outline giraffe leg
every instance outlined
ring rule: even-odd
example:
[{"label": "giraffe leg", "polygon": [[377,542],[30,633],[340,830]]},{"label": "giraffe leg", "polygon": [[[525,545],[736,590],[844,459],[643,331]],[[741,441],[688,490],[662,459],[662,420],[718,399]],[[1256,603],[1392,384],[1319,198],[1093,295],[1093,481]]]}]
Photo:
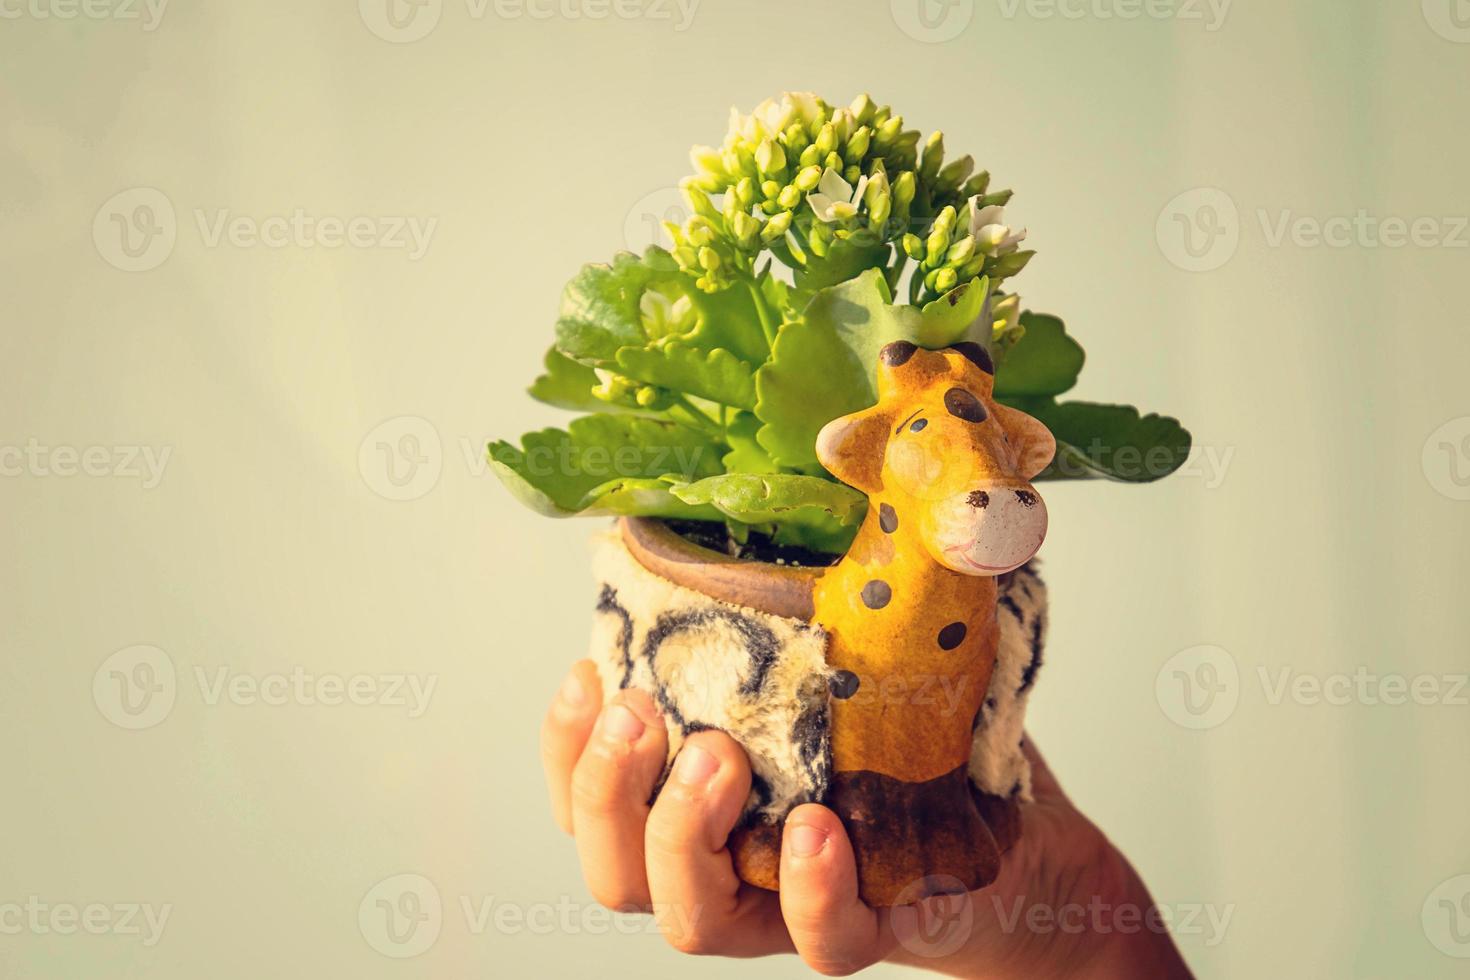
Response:
[{"label": "giraffe leg", "polygon": [[828,803],[845,823],[857,858],[861,896],[867,904],[877,907],[911,903],[930,895],[973,891],[989,884],[998,875],[1001,849],[978,805],[964,765],[942,776],[925,782],[911,783],[870,771],[834,772]]}]

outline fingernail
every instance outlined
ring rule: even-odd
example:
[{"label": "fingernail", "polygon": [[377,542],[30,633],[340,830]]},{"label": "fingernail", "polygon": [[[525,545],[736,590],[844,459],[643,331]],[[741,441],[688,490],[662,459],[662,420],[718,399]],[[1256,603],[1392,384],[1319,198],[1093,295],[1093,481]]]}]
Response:
[{"label": "fingernail", "polygon": [[828,837],[826,831],[810,825],[802,824],[787,827],[786,835],[792,855],[803,858],[811,857],[819,854],[826,844]]},{"label": "fingernail", "polygon": [[601,724],[601,730],[604,736],[614,741],[633,742],[639,738],[645,729],[644,723],[630,710],[621,704],[612,704],[605,710]]},{"label": "fingernail", "polygon": [[587,700],[587,692],[576,672],[574,671],[566,676],[560,689],[560,697],[567,704],[574,707],[579,707],[585,704]]},{"label": "fingernail", "polygon": [[679,754],[676,767],[676,775],[681,783],[691,786],[698,786],[707,783],[719,767],[719,761],[713,754],[694,744],[686,744]]}]

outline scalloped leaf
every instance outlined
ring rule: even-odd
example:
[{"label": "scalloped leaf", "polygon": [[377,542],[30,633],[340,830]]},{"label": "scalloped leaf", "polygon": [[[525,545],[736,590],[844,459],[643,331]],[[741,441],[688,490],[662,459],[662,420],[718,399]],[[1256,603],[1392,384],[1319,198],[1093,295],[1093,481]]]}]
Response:
[{"label": "scalloped leaf", "polygon": [[1074,479],[1103,478],[1132,483],[1148,483],[1168,475],[1183,465],[1190,451],[1191,435],[1175,418],[1155,414],[1141,415],[1135,407],[1081,402],[1058,403],[1051,399],[1005,398],[1000,400],[1037,418],[1051,430],[1058,443],[1056,459],[1038,479]]},{"label": "scalloped leaf", "polygon": [[1054,316],[1026,311],[1021,314],[1020,322],[1025,328],[1024,335],[1006,354],[997,366],[995,393],[997,397],[1043,397],[1061,394],[1074,386],[1085,362],[1085,353],[1080,345],[1067,334],[1062,320]]},{"label": "scalloped leaf", "polygon": [[741,409],[754,409],[756,402],[754,369],[724,348],[705,350],[677,343],[667,342],[647,347],[627,347],[617,351],[616,362],[619,373],[631,378]]},{"label": "scalloped leaf", "polygon": [[835,418],[864,409],[877,402],[876,379],[879,351],[891,341],[906,340],[928,347],[942,347],[964,338],[971,322],[983,309],[986,284],[982,279],[961,286],[921,309],[894,303],[881,271],[869,270],[853,280],[817,292],[800,316],[781,325],[770,358],[756,373],[757,414],[765,424],[757,435],[760,443],[779,465],[809,473],[823,473],[815,455],[816,437],[823,425]]},{"label": "scalloped leaf", "polygon": [[557,348],[567,356],[583,363],[604,366],[612,364],[619,349],[628,346],[644,346],[648,341],[642,323],[640,304],[643,294],[650,287],[661,285],[676,295],[684,289],[677,263],[667,252],[651,246],[641,258],[629,252],[618,253],[610,264],[588,264],[565,286],[556,328]]},{"label": "scalloped leaf", "polygon": [[726,428],[725,437],[730,450],[722,459],[726,472],[763,473],[773,473],[778,471],[778,467],[758,441],[757,435],[762,423],[752,412],[739,412]]},{"label": "scalloped leaf", "polygon": [[820,477],[786,474],[728,473],[690,483],[672,485],[672,493],[687,504],[712,506],[728,518],[749,525],[774,525],[777,541],[833,552],[845,550],[866,512],[867,500],[863,494],[845,485]]},{"label": "scalloped leaf", "polygon": [[579,513],[589,506],[595,490],[608,495],[610,485],[671,475],[688,482],[720,473],[723,448],[696,430],[670,422],[634,416],[602,414],[574,418],[566,430],[550,428],[526,434],[519,448],[501,440],[488,446],[490,466],[513,493],[534,510],[554,517]]}]

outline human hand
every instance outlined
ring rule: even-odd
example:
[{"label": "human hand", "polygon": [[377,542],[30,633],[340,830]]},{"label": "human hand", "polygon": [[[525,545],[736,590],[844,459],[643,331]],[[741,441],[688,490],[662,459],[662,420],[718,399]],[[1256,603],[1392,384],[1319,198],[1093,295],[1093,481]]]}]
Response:
[{"label": "human hand", "polygon": [[[622,690],[604,706],[595,664],[584,660],[574,666],[547,713],[542,732],[542,751],[555,819],[575,839],[588,888],[595,900],[614,910],[653,912],[670,945],[686,953],[746,957],[795,952],[818,973],[843,976],[885,960],[963,977],[1187,977],[1191,975],[1166,931],[1141,927],[1153,905],[1146,888],[1121,853],[1070,802],[1028,738],[1035,802],[1022,806],[1022,834],[991,886],[968,895],[935,897],[908,908],[872,909],[859,900],[855,859],[846,831],[832,810],[810,803],[790,812],[783,831],[779,895],[744,883],[736,876],[726,844],[750,790],[751,776],[744,750],[723,732],[705,730],[688,736],[656,801],[649,802],[667,754],[666,726],[652,699],[639,690]],[[1116,928],[1118,909],[1131,909],[1135,929]],[[1110,909],[1113,925],[1089,918],[1088,909]]]}]

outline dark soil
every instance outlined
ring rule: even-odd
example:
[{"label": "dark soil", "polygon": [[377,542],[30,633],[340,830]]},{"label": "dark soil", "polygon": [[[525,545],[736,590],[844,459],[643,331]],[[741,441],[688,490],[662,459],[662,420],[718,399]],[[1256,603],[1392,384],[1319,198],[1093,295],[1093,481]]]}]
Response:
[{"label": "dark soil", "polygon": [[770,536],[753,531],[749,533],[744,544],[738,542],[730,535],[726,525],[719,522],[687,520],[666,520],[666,524],[683,538],[701,547],[737,558],[790,566],[811,567],[828,567],[836,564],[841,556],[811,550],[806,548],[775,543]]}]

